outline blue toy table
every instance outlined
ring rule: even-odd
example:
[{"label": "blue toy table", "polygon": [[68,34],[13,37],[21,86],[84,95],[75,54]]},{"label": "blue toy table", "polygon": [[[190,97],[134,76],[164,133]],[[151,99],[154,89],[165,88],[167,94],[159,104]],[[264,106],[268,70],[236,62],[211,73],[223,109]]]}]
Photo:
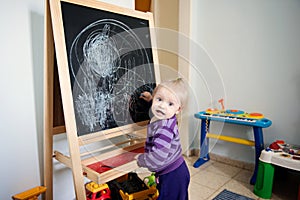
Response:
[{"label": "blue toy table", "polygon": [[256,181],[257,172],[259,159],[261,152],[264,148],[263,132],[261,128],[268,128],[272,123],[271,121],[265,118],[256,118],[256,116],[251,116],[251,114],[245,113],[241,111],[232,112],[228,111],[218,112],[209,112],[205,111],[199,112],[195,114],[195,118],[201,119],[200,145],[200,156],[196,162],[194,163],[194,167],[197,168],[206,162],[210,160],[209,154],[208,149],[209,151],[209,141],[207,135],[209,129],[210,121],[216,121],[233,124],[247,126],[253,126],[255,153],[255,166],[254,173],[250,181],[251,184],[254,185]]}]

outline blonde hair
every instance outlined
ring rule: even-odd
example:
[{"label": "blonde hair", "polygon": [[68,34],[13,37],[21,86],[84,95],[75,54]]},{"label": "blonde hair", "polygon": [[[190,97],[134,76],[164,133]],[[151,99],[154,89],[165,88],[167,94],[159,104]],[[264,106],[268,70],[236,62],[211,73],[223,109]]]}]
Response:
[{"label": "blonde hair", "polygon": [[185,83],[182,78],[176,78],[178,79],[166,81],[159,84],[154,90],[152,95],[153,97],[159,88],[163,87],[169,90],[177,97],[180,102],[180,106],[181,108],[185,106],[187,99],[188,95],[188,91]]}]

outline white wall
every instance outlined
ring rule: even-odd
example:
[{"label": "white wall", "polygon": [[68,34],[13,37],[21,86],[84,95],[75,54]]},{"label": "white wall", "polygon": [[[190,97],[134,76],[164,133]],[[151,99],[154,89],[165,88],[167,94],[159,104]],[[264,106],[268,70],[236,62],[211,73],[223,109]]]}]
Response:
[{"label": "white wall", "polygon": [[[0,142],[1,156],[1,173],[0,178],[1,182],[0,195],[1,199],[10,199],[12,195],[20,192],[32,187],[40,185],[40,164],[41,143],[38,143],[42,135],[42,107],[43,97],[42,93],[43,81],[43,52],[37,52],[43,48],[43,1],[22,1],[12,0],[1,3],[0,21],[1,29],[0,46],[1,64],[1,76],[0,83],[1,87],[0,122],[0,128],[2,137]],[[33,22],[37,23],[35,32],[33,32]],[[39,41],[33,41],[33,36],[37,36],[35,39]]]},{"label": "white wall", "polygon": [[[12,0],[1,3],[0,21],[1,29],[0,45],[1,65],[1,76],[0,83],[1,87],[0,112],[0,129],[2,137],[0,141],[1,159],[0,169],[1,173],[0,178],[1,182],[0,195],[0,199],[11,199],[12,195],[22,192],[33,187],[38,186],[43,184],[43,81],[43,67],[44,19],[44,0]],[[59,163],[55,163],[54,168],[54,188],[55,192],[54,197],[55,200],[66,199],[74,199],[74,193],[71,172]],[[134,8],[134,0],[118,1],[105,0],[123,7]],[[55,147],[62,149],[67,149],[64,136],[59,136],[56,140]]]},{"label": "white wall", "polygon": [[[225,98],[225,105],[227,109],[238,109],[250,112],[260,112],[273,121],[272,126],[263,130],[264,134],[265,144],[269,144],[277,139],[282,139],[289,143],[300,144],[299,132],[300,128],[300,56],[300,2],[296,0],[268,0],[264,1],[254,0],[241,1],[237,0],[218,1],[214,0],[192,0],[191,5],[191,37],[197,44],[205,49],[212,60],[203,65],[203,61],[198,62],[200,71],[207,74],[209,70],[213,70],[212,80],[192,76],[192,81],[197,92],[198,106],[203,110],[213,105],[220,98]],[[247,146],[220,141],[212,149],[213,153],[248,162],[254,162],[254,149]],[[253,133],[251,128],[238,127],[231,125],[217,125],[213,132],[228,134],[253,139]],[[219,88],[212,99],[207,88]],[[204,79],[208,80],[208,85],[202,83]],[[196,55],[192,55],[191,60],[195,60]],[[190,130],[194,130],[195,126],[192,126]],[[214,87],[212,81],[216,82]],[[199,148],[197,143],[195,148]]]}]

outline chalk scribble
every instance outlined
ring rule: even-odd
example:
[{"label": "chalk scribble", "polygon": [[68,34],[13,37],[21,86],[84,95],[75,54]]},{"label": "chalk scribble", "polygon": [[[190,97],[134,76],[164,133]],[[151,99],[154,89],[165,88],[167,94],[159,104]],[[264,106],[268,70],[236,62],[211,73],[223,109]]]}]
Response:
[{"label": "chalk scribble", "polygon": [[135,112],[144,112],[136,108],[139,92],[146,90],[150,91],[154,88],[155,79],[153,70],[152,57],[149,57],[149,53],[135,32],[132,31],[128,26],[121,22],[113,19],[103,19],[95,22],[84,28],[77,36],[73,42],[70,51],[70,67],[72,83],[72,88],[77,127],[80,134],[84,134],[131,123],[137,120],[133,115],[139,115]]}]

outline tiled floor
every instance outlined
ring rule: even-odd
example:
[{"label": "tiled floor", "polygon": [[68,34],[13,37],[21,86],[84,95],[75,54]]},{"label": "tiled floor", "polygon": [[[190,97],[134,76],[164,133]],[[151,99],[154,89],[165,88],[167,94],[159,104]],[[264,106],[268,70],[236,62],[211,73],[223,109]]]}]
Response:
[{"label": "tiled floor", "polygon": [[[190,157],[185,159],[188,164],[191,176],[191,180],[189,190],[190,200],[208,200],[212,199],[224,189],[258,200],[261,199],[253,193],[254,186],[249,183],[250,179],[252,175],[253,171],[248,170],[237,167],[212,160],[204,164],[198,168],[193,168],[193,163],[196,161],[197,157]],[[276,183],[281,181],[275,180],[273,189],[272,200],[297,200],[297,193],[298,185],[293,184],[290,188],[287,183],[278,184]]]},{"label": "tiled floor", "polygon": [[[264,198],[260,198],[253,193],[254,186],[250,184],[250,180],[253,174],[253,165],[250,166],[225,159],[217,157],[202,165],[198,168],[193,167],[194,162],[199,158],[197,157],[189,157],[185,159],[190,171],[191,179],[189,187],[189,200],[211,200],[215,197],[222,191],[226,189],[232,192],[246,196],[256,200],[261,200]],[[275,169],[275,173],[273,185],[273,191],[271,200],[297,200],[298,192],[298,185],[300,181],[300,175],[292,174],[288,175],[285,171],[284,173],[276,174],[281,169]],[[151,173],[144,168],[140,171],[137,172],[142,180],[146,176],[147,176]],[[293,178],[286,178],[291,176]],[[224,164],[229,163],[231,164]]]}]

